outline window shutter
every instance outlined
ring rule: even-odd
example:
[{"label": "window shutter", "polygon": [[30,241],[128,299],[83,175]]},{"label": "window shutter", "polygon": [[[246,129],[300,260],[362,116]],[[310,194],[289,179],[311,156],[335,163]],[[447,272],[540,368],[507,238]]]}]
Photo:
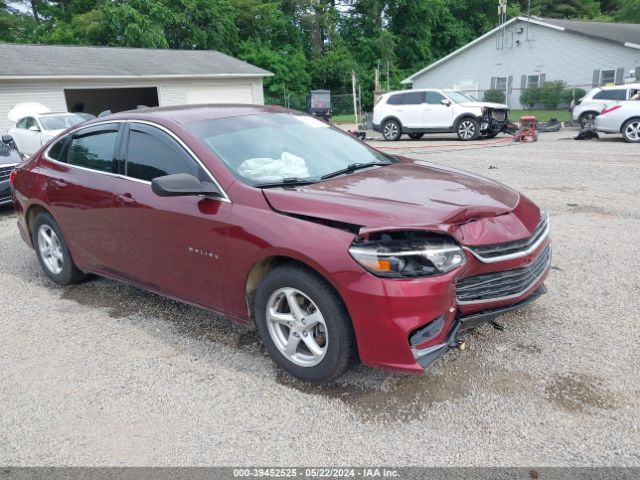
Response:
[{"label": "window shutter", "polygon": [[522,75],[521,78],[521,90],[524,91],[527,87],[527,75]]},{"label": "window shutter", "polygon": [[638,82],[640,78],[640,66],[637,66],[635,70],[635,81]]},{"label": "window shutter", "polygon": [[598,87],[600,82],[600,70],[594,70],[593,72],[592,83],[592,87]]},{"label": "window shutter", "polygon": [[546,81],[546,74],[540,74],[539,77],[539,82],[538,86],[540,87],[543,86]]},{"label": "window shutter", "polygon": [[509,95],[512,91],[513,81],[513,76],[509,75],[511,76],[508,76],[507,85],[507,92]]},{"label": "window shutter", "polygon": [[615,84],[620,84],[624,83],[624,68],[618,68],[617,70],[616,68],[615,79]]},{"label": "window shutter", "polygon": [[492,90],[496,88],[496,77],[491,77],[491,88]]}]

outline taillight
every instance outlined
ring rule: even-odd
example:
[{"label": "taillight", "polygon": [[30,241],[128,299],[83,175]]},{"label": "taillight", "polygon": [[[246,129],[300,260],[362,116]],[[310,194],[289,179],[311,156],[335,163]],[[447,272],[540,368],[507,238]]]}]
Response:
[{"label": "taillight", "polygon": [[606,107],[601,111],[600,115],[603,115],[609,113],[618,109],[621,108],[621,105],[617,104],[610,107]]},{"label": "taillight", "polygon": [[14,168],[10,173],[9,178],[9,182],[11,186],[13,186],[15,178],[16,178],[17,172]]}]

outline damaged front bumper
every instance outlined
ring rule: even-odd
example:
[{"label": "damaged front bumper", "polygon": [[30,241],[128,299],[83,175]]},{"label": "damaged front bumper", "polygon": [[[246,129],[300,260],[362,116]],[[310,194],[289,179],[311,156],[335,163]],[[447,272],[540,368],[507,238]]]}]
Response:
[{"label": "damaged front bumper", "polygon": [[477,326],[485,322],[490,321],[498,316],[523,307],[534,301],[547,292],[546,288],[543,284],[530,295],[516,304],[473,314],[465,316],[457,316],[446,338],[445,342],[427,347],[423,349],[412,347],[412,354],[417,363],[424,369],[432,364],[447,352],[450,348],[459,348],[463,343],[458,338],[458,334],[463,331]]}]

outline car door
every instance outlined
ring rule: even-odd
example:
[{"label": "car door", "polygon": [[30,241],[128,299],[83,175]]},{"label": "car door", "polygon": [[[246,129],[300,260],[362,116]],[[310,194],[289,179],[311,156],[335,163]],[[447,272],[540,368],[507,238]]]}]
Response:
[{"label": "car door", "polygon": [[211,175],[174,135],[159,127],[132,121],[128,126],[123,144],[123,174],[115,181],[114,198],[115,241],[121,250],[115,267],[119,276],[153,290],[191,302],[218,310],[225,311],[225,272],[233,266],[226,263],[227,219],[230,213],[231,203],[226,199],[216,199],[199,196],[162,197],[152,193],[151,184],[152,178],[179,173],[187,173],[207,181],[212,181]]},{"label": "car door", "polygon": [[46,176],[46,195],[51,212],[62,230],[76,263],[80,268],[97,272],[107,271],[116,249],[111,240],[112,225],[113,189],[116,176],[117,166],[114,156],[119,132],[119,124],[113,123],[78,130],[56,142],[44,153],[42,171]]},{"label": "car door", "polygon": [[[453,106],[452,102],[439,92],[435,91],[427,91],[425,97],[424,120],[426,126],[431,129],[442,129],[444,130],[452,126],[453,122]],[[443,100],[448,101],[448,104],[442,104]]]},{"label": "car door", "polygon": [[24,117],[17,122],[15,127],[9,132],[12,134],[20,152],[27,156],[30,156],[41,147],[41,133],[40,128],[35,118],[31,117]]},{"label": "car door", "polygon": [[398,116],[403,126],[409,128],[419,129],[424,127],[423,121],[424,93],[423,91],[411,91],[401,94],[401,104],[397,106]]}]

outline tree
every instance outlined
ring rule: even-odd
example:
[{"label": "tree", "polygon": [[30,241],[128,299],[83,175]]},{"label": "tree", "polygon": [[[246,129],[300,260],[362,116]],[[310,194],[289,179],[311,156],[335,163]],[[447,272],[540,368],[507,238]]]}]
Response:
[{"label": "tree", "polygon": [[535,105],[539,102],[540,98],[540,89],[536,87],[532,88],[528,88],[522,91],[519,98],[521,104],[531,110],[533,109]]},{"label": "tree", "polygon": [[483,101],[487,102],[498,103],[504,103],[506,100],[506,96],[503,90],[494,89],[485,90],[483,97]]},{"label": "tree", "polygon": [[620,0],[620,6],[618,11],[616,15],[616,18],[618,21],[630,23],[640,23],[640,0]]},{"label": "tree", "polygon": [[556,109],[561,100],[562,93],[566,85],[564,81],[558,80],[554,81],[545,82],[541,88],[540,86],[540,101],[544,104],[546,108],[552,109]]}]

